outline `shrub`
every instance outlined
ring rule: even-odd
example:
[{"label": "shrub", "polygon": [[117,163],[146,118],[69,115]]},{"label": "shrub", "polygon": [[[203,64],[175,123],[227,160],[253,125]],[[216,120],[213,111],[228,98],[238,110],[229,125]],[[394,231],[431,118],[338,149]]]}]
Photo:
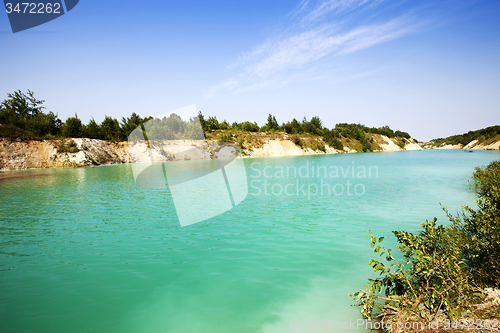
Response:
[{"label": "shrub", "polygon": [[220,129],[220,125],[219,122],[216,117],[209,117],[205,122],[206,131],[214,131]]},{"label": "shrub", "polygon": [[8,125],[0,124],[0,137],[14,139],[23,139],[25,140],[34,139],[34,138],[23,130],[13,125],[7,124]]},{"label": "shrub", "polygon": [[401,137],[409,139],[412,137],[406,132],[403,132],[398,130],[393,134],[397,137]]},{"label": "shrub", "polygon": [[381,244],[385,237],[375,238],[370,231],[371,246],[380,257],[384,257],[386,264],[382,261],[371,259],[369,263],[373,268],[375,272],[380,272],[380,277],[376,279],[369,279],[369,286],[350,296],[356,299],[355,306],[363,306],[362,314],[369,319],[398,320],[417,317],[429,322],[438,317],[453,320],[457,318],[467,306],[467,300],[473,296],[473,288],[467,283],[471,275],[463,269],[464,261],[460,256],[459,249],[449,245],[449,235],[443,225],[436,225],[436,218],[421,225],[424,229],[415,234],[403,231],[394,231],[403,258],[399,260],[394,257],[391,249],[387,249]]},{"label": "shrub", "polygon": [[66,145],[64,144],[59,145],[57,148],[57,153],[76,153],[80,151],[77,146],[75,142],[71,140]]},{"label": "shrub", "polygon": [[292,142],[301,147],[302,147],[303,143],[299,136],[296,134],[295,133],[292,137]]},{"label": "shrub", "polygon": [[481,287],[493,287],[500,288],[500,169],[500,161],[496,161],[483,168],[476,168],[473,177],[472,187],[476,189],[477,193],[477,210],[472,209],[471,207],[465,206],[464,211],[456,216],[448,215],[453,224],[453,232],[456,241],[455,245],[461,249],[463,255],[467,262],[467,267],[472,273],[474,277],[474,281]]},{"label": "shrub", "polygon": [[364,152],[373,151],[373,149],[371,143],[363,136],[360,140],[360,142],[362,146],[362,151]]},{"label": "shrub", "polygon": [[316,142],[315,149],[315,150],[319,150],[325,152],[326,154],[326,148],[324,144],[320,142],[318,142],[317,144]]},{"label": "shrub", "polygon": [[225,120],[221,123],[220,122],[219,128],[222,130],[229,130],[231,127],[229,123]]},{"label": "shrub", "polygon": [[[476,168],[473,177],[473,186],[477,191],[478,210],[465,206],[463,212],[456,216],[447,215],[453,224],[449,226],[436,225],[436,218],[421,225],[424,229],[415,234],[403,231],[394,231],[402,257],[399,261],[390,250],[382,246],[383,237],[377,239],[370,233],[372,249],[387,261],[370,259],[369,265],[381,275],[376,279],[370,279],[366,287],[350,296],[355,300],[354,306],[363,306],[362,314],[367,318],[393,322],[420,318],[428,322],[436,319],[455,320],[465,312],[469,318],[476,318],[488,314],[474,304],[482,295],[476,292],[479,288],[500,287],[500,200],[500,162],[494,162],[484,168]],[[498,315],[498,306],[490,312],[492,318]]]},{"label": "shrub", "polygon": [[256,122],[252,122],[246,121],[240,124],[242,125],[240,126],[243,131],[254,132],[258,132],[260,128]]},{"label": "shrub", "polygon": [[332,147],[338,150],[343,150],[343,145],[341,141],[335,138],[330,139],[332,140],[327,141],[327,144]]},{"label": "shrub", "polygon": [[227,132],[229,133],[223,133],[219,136],[219,140],[217,141],[222,142],[232,142],[232,132]]}]

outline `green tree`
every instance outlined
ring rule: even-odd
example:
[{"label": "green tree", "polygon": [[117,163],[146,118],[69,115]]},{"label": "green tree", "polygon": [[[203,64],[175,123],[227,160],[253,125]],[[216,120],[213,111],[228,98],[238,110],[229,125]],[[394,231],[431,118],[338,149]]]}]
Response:
[{"label": "green tree", "polygon": [[94,139],[103,139],[100,126],[95,122],[94,118],[91,118],[88,124],[83,127],[82,131],[83,137]]},{"label": "green tree", "polygon": [[7,94],[8,98],[1,103],[0,109],[3,111],[11,112],[15,113],[17,117],[22,118],[30,118],[42,112],[45,107],[43,107],[44,100],[38,100],[34,97],[34,93],[29,90],[27,94],[23,94],[21,90],[16,90],[13,94],[9,93]]},{"label": "green tree", "polygon": [[220,129],[220,125],[219,122],[216,117],[212,117],[211,116],[206,120],[205,124],[206,130],[207,131],[217,130]]},{"label": "green tree", "polygon": [[63,125],[62,128],[62,135],[67,138],[77,138],[82,137],[82,134],[83,126],[81,121],[75,113],[75,117],[69,117]]},{"label": "green tree", "polygon": [[241,122],[240,128],[241,126],[241,130],[251,132],[257,132],[259,131],[259,127],[257,123],[256,122],[252,122],[246,121],[242,123]]},{"label": "green tree", "polygon": [[302,126],[298,120],[294,118],[293,118],[291,122],[292,129],[292,133],[297,134],[302,133],[304,131]]},{"label": "green tree", "polygon": [[172,128],[167,125],[167,118],[160,119],[158,118],[154,118],[144,124],[148,140],[152,141],[159,140],[172,140],[176,138]]},{"label": "green tree", "polygon": [[323,128],[321,119],[317,116],[313,116],[315,117],[312,117],[309,123],[311,124],[312,128],[312,132],[316,134],[320,135]]},{"label": "green tree", "polygon": [[172,113],[169,117],[164,119],[162,123],[166,126],[175,134],[181,135],[184,133],[186,125],[185,123],[180,116],[174,113]]},{"label": "green tree", "polygon": [[27,120],[26,129],[28,132],[37,137],[56,136],[60,131],[63,124],[61,120],[53,112],[49,112],[48,114],[41,112]]},{"label": "green tree", "polygon": [[274,115],[269,114],[268,116],[266,125],[269,130],[278,130],[280,127]]},{"label": "green tree", "polygon": [[334,148],[338,150],[343,150],[343,145],[341,141],[336,138],[339,138],[340,136],[337,130],[332,130],[324,129],[323,134],[323,139],[329,146]]},{"label": "green tree", "polygon": [[143,123],[143,119],[137,114],[134,111],[129,118],[122,117],[121,123],[122,122],[121,126],[124,137],[124,139],[129,136],[131,132]]},{"label": "green tree", "polygon": [[200,123],[201,127],[202,125],[203,132],[205,132],[209,131],[208,127],[207,126],[206,121],[204,117],[204,116],[200,110],[198,113],[198,119]]},{"label": "green tree", "polygon": [[190,120],[186,127],[185,135],[185,139],[194,140],[204,140],[205,138],[204,133],[196,119],[192,119],[194,120]]},{"label": "green tree", "polygon": [[229,123],[225,120],[221,123],[220,122],[220,126],[219,126],[221,130],[229,130],[231,127]]},{"label": "green tree", "polygon": [[108,116],[104,116],[106,117],[100,125],[102,135],[103,139],[107,140],[111,140],[120,141],[120,135],[122,139],[125,139],[125,137],[121,132],[121,128],[120,128],[118,120]]},{"label": "green tree", "polygon": [[27,94],[24,93],[20,90],[13,93],[7,93],[7,97],[0,105],[0,123],[2,124],[11,125],[26,131],[32,135],[38,137],[42,137],[48,135],[57,135],[62,125],[61,121],[56,114],[50,112],[46,114],[42,112],[45,108],[42,104],[46,101],[36,99],[33,92],[29,90]]}]

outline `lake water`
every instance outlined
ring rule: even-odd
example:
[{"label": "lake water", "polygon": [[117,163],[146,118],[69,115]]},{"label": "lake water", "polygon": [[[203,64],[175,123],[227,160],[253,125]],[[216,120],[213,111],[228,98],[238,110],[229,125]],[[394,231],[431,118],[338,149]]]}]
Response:
[{"label": "lake water", "polygon": [[417,230],[420,223],[437,216],[439,222],[448,223],[440,204],[455,212],[464,204],[474,205],[475,196],[467,187],[473,168],[500,158],[500,153],[491,151],[427,150],[419,151],[245,159],[250,194],[241,204],[218,216],[190,226],[180,227],[170,194],[165,190],[146,190],[135,185],[130,164],[89,168],[22,171],[18,175],[35,177],[7,179],[0,182],[0,332],[155,332],[240,332],[298,332],[291,323],[322,321],[335,331],[334,323],[360,319],[359,309],[351,307],[348,294],[358,291],[373,274],[367,264],[372,255],[367,228],[377,236],[385,236],[388,247],[396,245],[390,231],[398,229]]}]

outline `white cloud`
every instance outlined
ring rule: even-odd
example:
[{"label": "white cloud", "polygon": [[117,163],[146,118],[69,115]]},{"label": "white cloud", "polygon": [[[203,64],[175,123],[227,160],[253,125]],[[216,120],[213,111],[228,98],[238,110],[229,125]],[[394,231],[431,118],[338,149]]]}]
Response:
[{"label": "white cloud", "polygon": [[244,53],[232,64],[227,66],[227,70],[237,72],[235,78],[225,81],[210,88],[207,97],[213,97],[218,91],[238,89],[258,89],[255,87],[269,87],[273,85],[282,85],[277,76],[283,81],[290,81],[286,74],[291,77],[293,73],[306,69],[322,58],[333,56],[342,56],[408,35],[417,32],[426,24],[422,21],[406,14],[401,14],[396,17],[388,17],[385,21],[368,24],[362,24],[356,20],[343,19],[333,21],[336,23],[320,21],[304,29],[300,23],[305,21],[314,22],[329,15],[335,18],[337,14],[377,7],[384,0],[322,0],[314,4],[309,0],[302,0],[290,16],[299,22],[295,27],[299,27],[299,31],[293,34],[283,34],[278,37],[269,39],[249,52]]},{"label": "white cloud", "polygon": [[211,98],[215,96],[219,91],[228,91],[233,89],[238,86],[238,81],[234,79],[229,79],[219,84],[212,86],[205,95],[206,97]]},{"label": "white cloud", "polygon": [[311,22],[323,17],[328,14],[333,13],[339,14],[345,12],[357,9],[369,3],[375,4],[381,1],[365,0],[323,0],[318,3],[315,8],[303,17],[302,20],[304,22]]}]

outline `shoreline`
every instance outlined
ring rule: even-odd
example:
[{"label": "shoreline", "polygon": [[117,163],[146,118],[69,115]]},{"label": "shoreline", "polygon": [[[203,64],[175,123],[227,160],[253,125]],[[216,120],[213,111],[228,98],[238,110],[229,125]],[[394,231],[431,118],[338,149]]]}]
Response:
[{"label": "shoreline", "polygon": [[[0,171],[59,168],[64,167],[81,167],[129,163],[139,161],[146,147],[143,142],[131,145],[127,142],[115,142],[83,138],[15,141],[10,139],[0,138]],[[339,150],[324,144],[321,149],[313,144],[305,144],[297,145],[289,139],[278,139],[271,136],[261,135],[259,146],[253,146],[247,142],[241,146],[242,158],[338,154],[362,152],[358,142],[354,140],[344,144],[343,150]],[[158,143],[152,147],[151,151],[156,161],[183,160],[190,157],[184,153],[194,147],[204,156],[208,152],[206,148],[191,140],[173,140]],[[422,150],[421,146],[412,139],[405,140],[406,146],[398,145],[400,138],[389,138],[382,135],[374,134],[375,143],[373,151]],[[68,152],[60,147],[66,148],[71,141],[74,145],[75,152]],[[208,143],[220,141],[211,138]]]},{"label": "shoreline", "polygon": [[[115,142],[84,138],[44,140],[15,141],[8,139],[0,138],[0,173],[10,171],[84,167],[133,163],[138,161],[137,157],[146,146],[140,143],[130,147],[128,142]],[[279,157],[290,156],[305,156],[362,153],[355,142],[351,142],[350,146],[346,145],[343,150],[338,150],[326,145],[323,150],[316,149],[306,146],[300,146],[288,139],[276,139],[266,138],[260,147],[243,147],[241,158]],[[377,143],[374,150],[365,152],[387,152],[417,150],[437,150],[460,149],[464,151],[499,150],[494,148],[500,145],[500,141],[493,143],[493,147],[480,145],[452,146],[435,147],[427,143],[418,143],[411,138],[403,148],[395,143],[400,139],[375,134],[373,137]],[[156,161],[181,160],[185,159],[183,152],[197,145],[193,142],[180,140],[176,141],[165,142],[153,147],[152,151]],[[77,152],[58,152],[58,148],[63,144],[67,145],[71,140],[76,144]],[[197,147],[201,153],[205,153],[202,147]],[[217,142],[215,139],[208,142]],[[168,155],[165,151],[169,151]]]},{"label": "shoreline", "polygon": [[[81,168],[86,168],[110,166],[122,164],[132,164],[137,162],[121,162],[117,163],[113,163],[90,165],[78,165],[60,166],[39,168],[9,169],[0,169],[0,181],[12,179],[32,178],[52,176],[51,174],[45,174],[41,172],[33,174],[27,174],[23,176],[18,174],[23,173],[34,172],[44,170],[66,169]],[[354,154],[373,153],[388,153],[399,152],[418,151],[416,150],[400,150],[396,151],[382,151],[364,152],[336,153],[314,153],[298,155],[263,156],[244,156],[238,157],[243,159],[266,158],[289,157],[309,156],[334,155]],[[494,150],[476,149],[470,149],[458,148],[453,150],[474,151],[492,151]],[[434,149],[427,148],[423,148],[420,150],[449,150],[451,149],[433,148]]]}]

